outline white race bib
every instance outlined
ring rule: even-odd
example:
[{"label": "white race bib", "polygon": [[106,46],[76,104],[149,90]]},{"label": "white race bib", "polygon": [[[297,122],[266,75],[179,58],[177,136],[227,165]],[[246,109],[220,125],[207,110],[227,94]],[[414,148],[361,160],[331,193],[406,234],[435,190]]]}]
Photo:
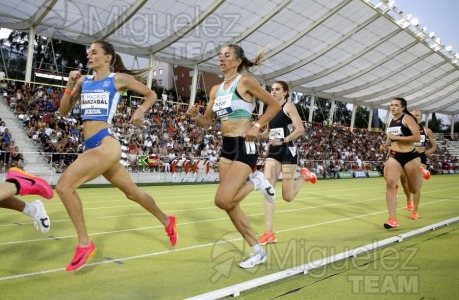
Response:
[{"label": "white race bib", "polygon": [[233,111],[231,107],[231,101],[233,94],[229,94],[229,95],[220,96],[215,99],[214,102],[212,109],[218,117],[222,117],[230,114],[234,112]]},{"label": "white race bib", "polygon": [[403,136],[401,128],[401,126],[396,126],[398,127],[388,127],[387,130],[387,134],[390,134],[398,136]]},{"label": "white race bib", "polygon": [[82,115],[87,116],[108,116],[109,104],[109,92],[103,92],[101,93],[85,93],[81,95],[81,103]]},{"label": "white race bib", "polygon": [[284,129],[282,128],[271,128],[269,134],[269,139],[271,140],[275,139],[279,139],[284,138]]},{"label": "white race bib", "polygon": [[420,137],[420,141],[415,143],[414,144],[415,147],[423,147],[426,140],[426,136],[425,135],[421,135]]},{"label": "white race bib", "polygon": [[246,154],[250,155],[251,154],[256,154],[256,146],[255,142],[246,142],[248,141],[245,142]]}]

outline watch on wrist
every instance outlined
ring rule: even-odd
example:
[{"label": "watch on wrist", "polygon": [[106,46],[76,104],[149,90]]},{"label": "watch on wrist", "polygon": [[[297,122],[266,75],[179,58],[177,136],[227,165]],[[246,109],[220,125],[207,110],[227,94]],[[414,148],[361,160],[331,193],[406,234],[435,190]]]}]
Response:
[{"label": "watch on wrist", "polygon": [[278,140],[283,143],[284,143],[284,138],[279,138]]}]

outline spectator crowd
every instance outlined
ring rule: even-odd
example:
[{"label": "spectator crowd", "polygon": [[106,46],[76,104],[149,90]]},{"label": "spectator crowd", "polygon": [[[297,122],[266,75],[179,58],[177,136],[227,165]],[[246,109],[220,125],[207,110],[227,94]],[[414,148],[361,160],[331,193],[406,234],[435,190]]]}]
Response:
[{"label": "spectator crowd", "polygon": [[[175,161],[205,161],[214,169],[218,169],[218,157],[221,147],[222,138],[218,121],[209,129],[198,128],[185,113],[187,105],[180,101],[176,102],[158,100],[146,114],[143,128],[133,128],[128,122],[138,103],[137,97],[122,98],[113,121],[113,128],[117,137],[123,145],[125,166],[133,172],[172,172]],[[51,164],[56,173],[60,173],[75,160],[78,154],[84,150],[84,140],[79,105],[75,106],[69,116],[60,116],[58,111],[60,99],[64,91],[62,87],[20,84],[3,80],[0,84],[0,88],[7,104],[22,121],[28,136],[37,146],[37,150],[44,155],[47,162]],[[382,172],[386,154],[380,151],[380,145],[384,143],[385,137],[383,131],[368,131],[364,129],[355,129],[351,132],[348,128],[323,124],[314,124],[306,123],[306,134],[297,141],[300,167],[307,167],[321,178],[336,177],[338,172],[360,170],[372,170]],[[12,136],[4,122],[0,121],[1,159],[5,168],[16,166],[22,167],[24,160],[23,155],[15,145]],[[446,152],[439,151],[431,156],[430,172],[436,173],[444,164],[448,164],[453,168],[458,169],[458,161]],[[263,165],[263,158],[267,153],[268,140],[259,140],[260,165]]]}]

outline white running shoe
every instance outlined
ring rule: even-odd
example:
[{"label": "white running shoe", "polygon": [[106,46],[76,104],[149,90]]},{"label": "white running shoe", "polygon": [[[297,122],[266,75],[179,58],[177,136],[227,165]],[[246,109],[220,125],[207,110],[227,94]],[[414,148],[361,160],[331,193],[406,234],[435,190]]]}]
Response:
[{"label": "white running shoe", "polygon": [[49,216],[48,216],[42,203],[40,200],[37,200],[31,203],[36,209],[36,213],[34,217],[33,216],[34,227],[38,230],[39,230],[43,233],[48,233],[50,229],[51,223]]},{"label": "white running shoe", "polygon": [[262,172],[258,171],[255,171],[252,175],[250,179],[254,184],[255,188],[255,190],[260,191],[265,197],[268,201],[273,202],[274,202],[275,198],[275,190],[273,186],[271,185]]},{"label": "white running shoe", "polygon": [[263,263],[267,261],[267,256],[264,250],[261,252],[251,253],[249,257],[245,260],[240,263],[239,266],[240,267],[246,269],[254,267],[256,265]]}]

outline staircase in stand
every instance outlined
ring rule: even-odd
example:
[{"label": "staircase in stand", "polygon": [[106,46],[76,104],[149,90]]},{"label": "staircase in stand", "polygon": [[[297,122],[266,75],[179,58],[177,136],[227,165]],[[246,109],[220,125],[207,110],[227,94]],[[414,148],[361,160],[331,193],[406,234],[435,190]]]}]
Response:
[{"label": "staircase in stand", "polygon": [[15,141],[15,146],[19,146],[19,150],[23,152],[24,160],[24,170],[33,174],[38,175],[50,174],[52,172],[51,167],[46,161],[43,155],[39,155],[38,146],[32,139],[28,137],[26,129],[23,125],[22,120],[18,119],[15,112],[8,106],[5,98],[0,95],[0,118],[4,121],[12,136],[12,141]]}]

